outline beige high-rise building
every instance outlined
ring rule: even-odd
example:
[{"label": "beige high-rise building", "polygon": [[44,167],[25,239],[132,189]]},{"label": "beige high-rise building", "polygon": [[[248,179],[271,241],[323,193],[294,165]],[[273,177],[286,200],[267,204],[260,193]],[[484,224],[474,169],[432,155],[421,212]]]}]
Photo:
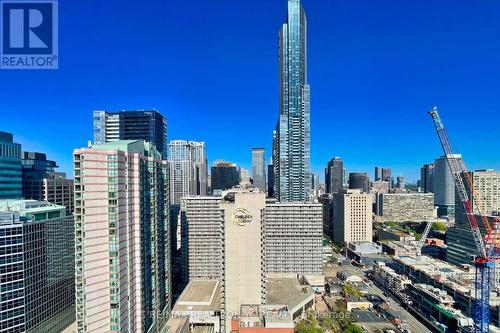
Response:
[{"label": "beige high-rise building", "polygon": [[184,197],[181,202],[181,216],[187,230],[184,256],[190,280],[205,279],[219,279],[222,283],[222,321],[227,333],[231,331],[230,321],[234,314],[239,314],[242,305],[257,304],[266,301],[265,286],[265,278],[280,277],[296,278],[298,274],[315,278],[322,275],[322,208],[321,204],[303,203],[266,203],[265,193],[254,187],[245,187],[223,191],[220,197]]},{"label": "beige high-rise building", "polygon": [[500,212],[500,172],[490,169],[485,170],[477,170],[471,173],[473,179],[472,179],[475,195],[475,202],[479,207],[481,211],[480,213],[486,215],[491,215],[494,211]]},{"label": "beige high-rise building", "polygon": [[154,146],[141,140],[124,140],[74,150],[75,196],[75,256],[76,314],[77,332],[155,332],[169,316],[171,299],[171,285],[169,229],[169,205],[168,166]]},{"label": "beige high-rise building", "polygon": [[372,212],[372,195],[365,193],[357,189],[352,189],[348,190],[344,190],[334,196],[334,208],[333,239],[335,243],[364,242],[372,242],[372,223],[373,219]]},{"label": "beige high-rise building", "polygon": [[229,191],[223,192],[221,206],[224,219],[224,254],[223,295],[222,299],[223,309],[223,319],[227,332],[231,332],[231,318],[239,313],[242,304],[261,304],[263,295],[261,222],[266,200],[266,194],[256,189],[234,189]]}]

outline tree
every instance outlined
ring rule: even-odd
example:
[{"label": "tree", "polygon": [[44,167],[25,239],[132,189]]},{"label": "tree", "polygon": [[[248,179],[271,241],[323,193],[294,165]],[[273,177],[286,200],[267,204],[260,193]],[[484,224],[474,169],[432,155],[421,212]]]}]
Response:
[{"label": "tree", "polygon": [[295,333],[324,333],[324,330],[320,328],[304,322],[300,322],[296,325],[295,329]]},{"label": "tree", "polygon": [[347,297],[350,296],[357,298],[358,298],[362,297],[362,293],[353,285],[351,283],[347,282],[348,283],[344,283],[343,288],[344,295]]},{"label": "tree", "polygon": [[434,222],[432,226],[432,230],[441,232],[445,232],[447,228],[446,227],[445,223],[441,222]]},{"label": "tree", "polygon": [[358,326],[357,326],[353,324],[349,324],[343,331],[343,333],[363,333],[363,329]]}]

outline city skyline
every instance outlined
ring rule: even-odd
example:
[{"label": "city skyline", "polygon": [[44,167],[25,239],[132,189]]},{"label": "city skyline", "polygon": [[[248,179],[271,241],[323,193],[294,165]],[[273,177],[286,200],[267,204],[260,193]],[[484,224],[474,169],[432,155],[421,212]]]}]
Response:
[{"label": "city skyline", "polygon": [[[169,138],[206,141],[209,164],[218,159],[230,160],[247,169],[251,168],[251,146],[263,146],[269,153],[278,105],[277,34],[280,24],[286,17],[286,2],[264,3],[245,12],[242,4],[231,3],[222,13],[220,6],[194,1],[200,5],[193,11],[191,4],[176,4],[168,7],[157,1],[151,1],[149,10],[135,11],[135,4],[113,5],[112,1],[91,10],[96,27],[104,24],[109,31],[98,38],[78,32],[77,15],[90,15],[89,9],[77,3],[65,4],[61,24],[61,63],[58,72],[4,72],[0,78],[2,105],[2,130],[13,133],[16,141],[22,144],[25,151],[44,151],[50,159],[60,161],[60,171],[71,173],[71,151],[92,139],[92,111],[100,109],[115,111],[126,109],[158,109],[169,121]],[[491,154],[497,141],[493,135],[500,101],[494,91],[499,75],[497,45],[490,42],[500,29],[494,21],[499,4],[489,3],[477,8],[462,2],[445,1],[432,7],[432,16],[428,5],[380,3],[374,11],[373,4],[321,4],[303,0],[309,19],[309,82],[312,88],[311,147],[312,171],[322,174],[325,163],[336,155],[342,157],[348,171],[372,172],[374,165],[385,165],[392,168],[394,176],[403,175],[410,181],[418,180],[420,165],[431,162],[441,155],[427,111],[436,103],[439,107],[456,145],[469,169],[500,168],[500,162]],[[125,28],[116,22],[133,13],[140,22],[167,15],[167,20],[146,24],[138,31],[126,31],[129,39],[114,38],[118,30]],[[173,46],[155,43],[139,53],[133,49],[126,55],[116,53],[146,33],[160,42],[173,37]],[[79,37],[100,49],[99,57],[75,44],[69,35]],[[241,125],[251,116],[260,120],[251,133],[241,132]],[[208,89],[204,82],[214,74],[206,61],[212,61],[220,76],[213,78],[218,87]],[[190,33],[202,26],[212,38],[209,44]],[[153,64],[130,66],[132,60],[140,54]],[[251,99],[259,98],[259,111],[241,91],[256,90]],[[21,98],[18,93],[33,85],[40,88],[30,90],[30,99]],[[352,135],[353,114],[363,134]],[[197,60],[186,53],[204,51],[205,60]],[[47,118],[69,120],[70,126],[60,126],[59,121],[47,122]],[[327,119],[332,114],[338,125],[333,132]],[[402,15],[403,19],[393,20],[397,13],[411,11],[413,17]],[[252,30],[247,27],[257,14],[259,25]],[[192,22],[181,17],[192,17],[201,21],[183,32]],[[100,13],[111,8],[117,11],[116,18]],[[214,22],[203,17],[207,12],[213,14]],[[254,46],[249,52],[246,46],[249,39]],[[155,53],[168,58],[161,62]],[[226,25],[234,26],[234,31],[227,31]],[[235,71],[225,70],[226,66],[239,69]],[[206,90],[200,92],[198,84],[202,84]],[[226,141],[228,135],[239,139]],[[468,112],[481,115],[470,118]],[[237,79],[247,73],[247,80]],[[143,83],[147,77],[153,83]],[[241,100],[235,110],[235,100]],[[494,121],[483,122],[487,117]]]}]

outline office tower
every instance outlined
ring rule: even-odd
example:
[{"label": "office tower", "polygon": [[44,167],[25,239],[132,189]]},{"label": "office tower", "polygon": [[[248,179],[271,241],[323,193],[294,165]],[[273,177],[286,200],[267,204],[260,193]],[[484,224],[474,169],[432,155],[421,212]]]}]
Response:
[{"label": "office tower", "polygon": [[261,229],[262,212],[265,206],[265,193],[255,190],[236,189],[223,193],[222,200],[220,207],[223,216],[224,234],[223,249],[224,257],[222,306],[223,310],[222,316],[225,322],[226,332],[231,332],[231,318],[239,312],[241,305],[248,304],[261,304],[263,297],[264,284],[262,276],[262,252]]},{"label": "office tower", "polygon": [[[485,228],[483,219],[479,214],[486,216],[487,221],[493,226],[494,215],[500,215],[500,172],[492,170],[477,170],[463,175],[464,179],[464,184],[471,200],[481,232],[485,236]],[[447,260],[451,263],[459,265],[470,262],[471,255],[477,254],[476,244],[466,216],[459,198],[457,196],[455,208],[455,227],[451,228],[447,230]],[[471,184],[476,196],[473,196],[470,185]]]},{"label": "office tower", "polygon": [[240,168],[235,164],[230,162],[222,161],[217,161],[211,168],[211,187],[213,193],[223,191],[229,189],[239,185],[241,177]]},{"label": "office tower", "polygon": [[0,332],[60,332],[73,323],[75,319],[74,236],[74,223],[73,216],[66,215],[66,207],[33,200],[10,200],[0,200],[0,262],[2,263],[0,273],[0,299],[2,303],[0,311]]},{"label": "office tower", "polygon": [[349,189],[359,189],[363,191],[365,193],[369,193],[369,182],[368,175],[365,173],[349,173]]},{"label": "office tower", "polygon": [[348,189],[334,195],[334,206],[333,241],[339,244],[353,242],[372,242],[372,195],[368,193],[363,193],[358,189]]},{"label": "office tower", "polygon": [[56,162],[48,160],[44,153],[30,152],[23,152],[22,164],[23,192],[24,199],[31,199],[50,202],[57,205],[61,205],[66,207],[68,214],[73,214],[74,206],[74,192],[72,179],[67,179],[65,173],[55,172],[55,168],[57,168]]},{"label": "office tower", "polygon": [[391,181],[392,176],[392,172],[390,168],[382,168],[382,180],[385,181]]},{"label": "office tower", "polygon": [[434,178],[434,164],[424,164],[421,169],[421,173],[420,184],[421,187],[423,192],[428,193],[434,192],[433,186]]},{"label": "office tower", "polygon": [[118,112],[94,111],[93,116],[94,140],[94,144],[99,144],[121,140],[142,140],[150,142],[155,145],[157,150],[162,154],[163,159],[167,159],[167,119],[156,110],[137,110],[135,111],[122,111]]},{"label": "office tower", "polygon": [[[455,185],[453,176],[450,170],[445,156],[442,156],[435,160],[434,167],[433,187],[435,196],[435,204],[438,208],[438,216],[454,216],[455,210]],[[449,156],[449,158],[456,159],[459,163],[463,164],[462,157],[458,154],[453,156]]]},{"label": "office tower", "polygon": [[170,182],[171,186],[170,191],[171,203],[179,206],[181,197],[192,195],[207,195],[207,182],[208,178],[207,171],[207,160],[204,142],[199,142],[180,140],[174,140],[169,143],[169,154],[170,176]]},{"label": "office tower", "polygon": [[208,183],[208,163],[207,159],[206,152],[205,142],[201,142],[189,141],[191,149],[192,161],[193,159],[195,170],[195,192],[192,194],[200,195],[204,196],[207,195]]},{"label": "office tower", "polygon": [[273,203],[265,205],[264,215],[262,223],[264,270],[267,277],[271,277],[274,275],[294,277],[298,274],[303,275],[321,275],[323,267],[322,260],[322,250],[323,235],[322,231],[323,219],[323,208],[321,204],[295,203]]},{"label": "office tower", "polygon": [[275,183],[274,168],[273,164],[269,164],[268,167],[268,172],[267,181],[268,179],[267,188],[267,196],[270,198],[274,198],[275,196],[275,191],[274,189]]},{"label": "office tower", "polygon": [[399,176],[395,179],[397,179],[396,188],[400,190],[404,190],[405,188],[405,177],[401,176]]},{"label": "office tower", "polygon": [[266,171],[265,156],[265,152],[264,148],[252,148],[252,171],[253,185],[261,190],[262,192],[266,193]]},{"label": "office tower", "polygon": [[181,223],[187,236],[182,239],[186,242],[181,246],[182,250],[183,263],[182,268],[185,282],[195,279],[222,279],[223,259],[222,237],[223,231],[222,214],[220,209],[221,197],[209,196],[211,197],[192,196],[181,198]]},{"label": "office tower", "polygon": [[76,295],[77,332],[153,332],[167,320],[171,303],[171,285],[169,223],[169,187],[168,164],[152,144],[141,140],[122,140],[74,150],[75,189]]},{"label": "office tower", "polygon": [[21,145],[13,142],[13,135],[10,133],[0,131],[0,199],[22,198],[22,182],[21,159]]},{"label": "office tower", "polygon": [[307,82],[307,48],[306,37],[307,33],[305,12],[299,0],[288,0],[288,19],[279,32],[280,48],[280,108],[279,117],[273,139],[273,163],[275,167],[275,184],[276,198],[283,202],[300,202],[309,200],[310,168],[310,88]]},{"label": "office tower", "polygon": [[375,166],[375,181],[382,181],[382,168],[377,166],[376,168]]},{"label": "office tower", "polygon": [[340,192],[343,188],[344,169],[343,162],[340,157],[335,157],[329,161],[325,170],[325,180],[326,192],[331,194]]}]

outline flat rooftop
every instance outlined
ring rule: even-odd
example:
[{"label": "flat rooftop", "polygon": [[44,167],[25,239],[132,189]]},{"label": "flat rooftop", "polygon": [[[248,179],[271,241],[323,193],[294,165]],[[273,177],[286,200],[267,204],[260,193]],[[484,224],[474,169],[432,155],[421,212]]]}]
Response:
[{"label": "flat rooftop", "polygon": [[168,328],[168,332],[173,333],[184,333],[183,328],[187,326],[189,321],[189,316],[173,316],[168,319],[167,324]]},{"label": "flat rooftop", "polygon": [[221,292],[219,280],[191,280],[179,297],[172,311],[220,311],[221,307]]},{"label": "flat rooftop", "polygon": [[314,292],[310,285],[301,285],[297,279],[287,278],[269,278],[266,284],[267,295],[266,302],[268,304],[286,304],[290,310],[294,309],[295,307],[314,295]]}]

